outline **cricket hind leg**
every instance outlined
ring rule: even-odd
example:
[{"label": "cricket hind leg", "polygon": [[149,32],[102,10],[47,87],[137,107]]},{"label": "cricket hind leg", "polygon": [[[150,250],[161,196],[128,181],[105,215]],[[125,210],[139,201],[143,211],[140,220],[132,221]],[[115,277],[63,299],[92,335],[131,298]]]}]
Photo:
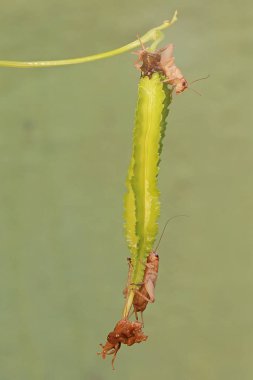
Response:
[{"label": "cricket hind leg", "polygon": [[152,302],[154,301],[152,301],[140,292],[141,291],[135,290],[136,295],[137,294],[145,300],[145,301],[153,303]]},{"label": "cricket hind leg", "polygon": [[111,364],[112,364],[112,369],[115,370],[114,364],[117,354],[118,350],[120,349],[121,343],[118,343],[116,347],[115,348]]},{"label": "cricket hind leg", "polygon": [[[144,326],[144,324],[143,311],[140,311],[141,317],[141,321],[143,328]],[[135,310],[134,310],[136,321],[139,321],[138,316],[138,312]]]},{"label": "cricket hind leg", "polygon": [[[133,313],[135,314],[135,318],[137,322],[138,320],[139,322],[138,313],[135,307],[134,308],[134,309],[130,315],[129,317],[131,317]],[[141,321],[143,328],[144,326],[143,311],[140,311],[141,315]]]},{"label": "cricket hind leg", "polygon": [[143,315],[143,311],[140,311],[141,315],[141,319],[142,327],[144,327],[144,320]]}]

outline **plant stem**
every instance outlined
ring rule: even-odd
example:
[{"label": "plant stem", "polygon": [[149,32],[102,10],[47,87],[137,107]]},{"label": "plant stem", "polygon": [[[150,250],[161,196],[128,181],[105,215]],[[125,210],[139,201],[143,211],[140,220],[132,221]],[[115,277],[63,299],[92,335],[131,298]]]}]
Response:
[{"label": "plant stem", "polygon": [[[130,43],[119,48],[105,52],[89,56],[74,58],[58,60],[40,61],[18,61],[0,60],[0,67],[19,68],[42,68],[60,66],[78,64],[84,63],[107,58],[124,53],[133,49],[140,46],[140,40],[138,39]],[[172,21],[164,21],[161,25],[151,29],[146,33],[140,37],[142,43],[146,43],[150,41],[156,41],[160,42],[162,35],[161,31],[171,26],[175,22],[177,21],[177,12],[176,10],[171,20]]]}]

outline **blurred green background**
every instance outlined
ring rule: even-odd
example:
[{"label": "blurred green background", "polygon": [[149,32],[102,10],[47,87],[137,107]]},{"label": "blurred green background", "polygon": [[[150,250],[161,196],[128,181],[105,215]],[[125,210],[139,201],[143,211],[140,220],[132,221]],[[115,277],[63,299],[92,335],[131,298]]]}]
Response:
[{"label": "blurred green background", "polygon": [[168,228],[159,249],[161,263],[155,303],[145,313],[145,333],[150,336],[146,343],[120,350],[116,363],[116,371],[112,372],[110,358],[103,362],[96,354],[100,342],[105,342],[107,334],[120,317],[123,305],[122,289],[126,279],[128,253],[123,232],[123,203],[124,185],[131,149],[131,139],[139,73],[133,67],[134,56],[129,53],[106,60],[78,66],[37,70],[29,70],[0,68],[1,119],[0,152],[0,239],[1,245],[0,272],[0,380],[105,380],[113,378],[128,380],[157,378],[179,380],[251,380],[253,376],[253,308],[252,304],[253,270],[252,256],[253,192],[252,67],[252,2],[183,0],[179,1],[116,1],[46,0],[42,1],[22,0],[12,1],[2,0],[0,19],[0,59],[51,59],[82,56],[112,49],[124,45],[171,16],[176,8],[179,12],[179,21],[167,31],[164,43],[174,42],[176,62],[189,81],[210,74],[210,78],[192,86],[203,94],[202,98],[190,91],[174,98],[169,117],[159,179],[162,199],[161,228],[169,217],[179,214],[189,214],[190,218],[175,219]]}]

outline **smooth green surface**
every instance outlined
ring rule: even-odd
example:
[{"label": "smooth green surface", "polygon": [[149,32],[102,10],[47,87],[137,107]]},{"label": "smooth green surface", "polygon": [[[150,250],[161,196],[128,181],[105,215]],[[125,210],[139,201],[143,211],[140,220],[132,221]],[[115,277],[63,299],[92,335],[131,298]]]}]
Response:
[{"label": "smooth green surface", "polygon": [[252,5],[250,1],[160,1],[98,2],[46,0],[42,2],[27,0],[11,2],[2,0],[0,17],[0,59],[44,59],[72,57],[108,50],[125,44],[172,15],[177,7],[180,19],[167,33],[165,43],[175,43],[176,62],[189,81],[210,73],[210,78],[193,86],[202,93],[202,98],[189,91],[175,97],[171,110],[159,177],[162,199],[161,228],[168,218],[177,214],[188,214],[191,218],[178,218],[171,223],[160,246],[160,269],[155,304],[148,307],[145,317],[145,333],[150,336],[146,343],[121,349],[116,362],[116,371],[112,373],[110,362],[97,357],[98,343],[103,342],[121,314],[123,305],[122,289],[126,282],[128,252],[123,233],[123,198],[126,174],[131,152],[131,140],[139,73],[133,68],[134,55],[129,54],[81,66],[40,70],[0,69],[1,117],[0,158],[1,236],[0,287],[0,380],[105,380],[113,378],[124,380],[146,379],[197,380],[252,380],[253,311],[252,300],[253,277],[252,258],[253,191],[252,64]]}]

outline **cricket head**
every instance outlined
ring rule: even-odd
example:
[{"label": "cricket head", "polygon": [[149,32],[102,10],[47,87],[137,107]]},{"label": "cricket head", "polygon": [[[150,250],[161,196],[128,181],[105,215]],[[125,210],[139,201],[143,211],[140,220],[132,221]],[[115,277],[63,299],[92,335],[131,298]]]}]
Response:
[{"label": "cricket head", "polygon": [[188,89],[189,86],[187,81],[184,77],[179,79],[178,79],[174,81],[175,83],[175,90],[176,94],[180,94],[181,93],[187,89]]},{"label": "cricket head", "polygon": [[159,260],[159,256],[157,252],[155,251],[153,251],[149,254],[147,262],[151,263],[158,262]]}]

